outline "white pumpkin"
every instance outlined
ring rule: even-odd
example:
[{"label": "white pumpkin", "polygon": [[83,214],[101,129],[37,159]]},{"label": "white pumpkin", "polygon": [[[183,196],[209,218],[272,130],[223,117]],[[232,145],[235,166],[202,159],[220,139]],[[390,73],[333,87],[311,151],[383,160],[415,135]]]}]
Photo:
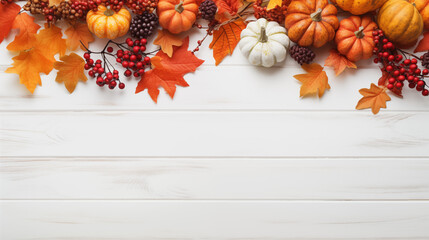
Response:
[{"label": "white pumpkin", "polygon": [[239,47],[241,51],[251,64],[259,66],[270,67],[277,63],[285,60],[290,43],[290,41],[286,33],[286,29],[274,21],[268,21],[263,18],[261,18],[256,21],[249,23],[245,29],[241,33],[241,39],[239,43]]}]

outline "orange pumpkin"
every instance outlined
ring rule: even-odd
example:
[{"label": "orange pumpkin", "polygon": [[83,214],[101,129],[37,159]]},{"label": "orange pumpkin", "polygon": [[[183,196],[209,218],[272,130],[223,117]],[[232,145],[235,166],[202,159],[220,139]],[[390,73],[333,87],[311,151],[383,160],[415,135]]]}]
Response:
[{"label": "orange pumpkin", "polygon": [[171,33],[176,34],[189,30],[192,26],[196,20],[197,15],[199,10],[195,0],[161,0],[158,2],[157,13],[159,18],[159,22],[161,26],[165,29],[169,30]]},{"label": "orange pumpkin", "polygon": [[288,8],[285,20],[285,26],[288,30],[288,35],[291,40],[301,46],[308,46],[321,47],[329,41],[334,39],[335,31],[339,27],[339,22],[337,16],[337,10],[335,6],[328,3],[328,0],[293,0]]},{"label": "orange pumpkin", "polygon": [[349,60],[354,62],[363,59],[367,59],[371,57],[374,46],[372,31],[378,26],[371,19],[371,17],[367,16],[362,17],[354,16],[350,17],[342,20],[338,29],[335,37],[335,41],[337,45],[337,50],[342,54],[346,56]]},{"label": "orange pumpkin", "polygon": [[387,0],[331,0],[332,3],[336,5],[342,9],[351,13],[354,15],[360,15],[376,10],[382,6]]},{"label": "orange pumpkin", "polygon": [[382,7],[379,11],[377,18],[377,22],[379,27],[383,31],[385,35],[390,41],[394,43],[400,47],[405,48],[410,47],[416,43],[418,38],[423,32],[423,20],[415,5],[410,3],[405,0],[388,0]]},{"label": "orange pumpkin", "polygon": [[425,29],[429,29],[429,0],[410,0],[411,3],[414,3],[417,9],[421,15],[423,19]]},{"label": "orange pumpkin", "polygon": [[114,39],[120,37],[124,35],[128,32],[130,24],[131,18],[129,11],[124,8],[117,12],[113,11],[113,10],[102,5],[99,5],[97,11],[89,11],[86,18],[89,30],[97,36],[97,37],[102,38]]}]

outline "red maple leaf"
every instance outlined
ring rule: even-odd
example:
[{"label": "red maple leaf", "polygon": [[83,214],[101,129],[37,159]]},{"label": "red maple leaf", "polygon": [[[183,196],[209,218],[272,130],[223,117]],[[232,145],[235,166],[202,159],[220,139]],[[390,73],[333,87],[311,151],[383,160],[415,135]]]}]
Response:
[{"label": "red maple leaf", "polygon": [[422,35],[424,36],[420,41],[414,51],[414,53],[419,52],[423,52],[429,50],[429,32],[426,32]]},{"label": "red maple leaf", "polygon": [[183,40],[182,46],[174,48],[173,54],[171,58],[160,50],[151,60],[153,69],[145,73],[141,80],[140,80],[136,89],[136,94],[147,89],[150,96],[154,102],[157,102],[157,98],[159,94],[159,88],[162,87],[168,93],[171,98],[173,98],[176,90],[176,85],[184,87],[189,86],[183,77],[186,74],[190,72],[194,72],[204,61],[196,57],[192,52],[188,51],[189,37],[188,37]]},{"label": "red maple leaf", "polygon": [[0,44],[4,39],[4,38],[8,36],[12,28],[13,23],[19,12],[21,8],[20,6],[14,3],[9,3],[11,4],[0,4]]}]

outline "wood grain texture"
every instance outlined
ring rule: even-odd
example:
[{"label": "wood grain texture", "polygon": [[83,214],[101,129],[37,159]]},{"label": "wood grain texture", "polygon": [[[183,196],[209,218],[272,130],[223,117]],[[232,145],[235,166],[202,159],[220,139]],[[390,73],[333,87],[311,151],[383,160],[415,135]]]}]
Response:
[{"label": "wood grain texture", "polygon": [[0,199],[90,199],[94,200],[113,199],[188,199],[193,200],[210,199],[227,200],[232,199],[259,200],[411,200],[429,199],[429,159],[340,159],[325,160],[317,159],[229,159],[197,158],[181,159],[159,158],[67,158],[63,159],[51,158],[7,158],[0,160]]}]

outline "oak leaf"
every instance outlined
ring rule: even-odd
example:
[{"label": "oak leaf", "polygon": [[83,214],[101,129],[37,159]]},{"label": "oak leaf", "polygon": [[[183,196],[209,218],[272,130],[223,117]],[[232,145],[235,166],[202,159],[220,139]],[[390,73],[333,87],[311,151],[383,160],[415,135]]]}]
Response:
[{"label": "oak leaf", "polygon": [[282,5],[282,1],[284,0],[271,0],[268,2],[267,9],[268,10],[269,10],[273,9],[278,6],[281,6]]},{"label": "oak leaf", "polygon": [[0,4],[0,44],[4,39],[4,38],[8,36],[12,28],[14,20],[16,19],[21,8],[20,6],[14,3],[9,3],[11,4]]},{"label": "oak leaf", "polygon": [[64,82],[65,86],[69,93],[73,93],[77,84],[79,80],[84,81],[88,80],[84,72],[84,67],[85,63],[84,59],[75,53],[70,53],[72,54],[61,57],[60,60],[54,63],[54,68],[58,70],[56,78],[56,82],[60,83]]},{"label": "oak leaf", "polygon": [[153,43],[154,44],[160,46],[162,51],[168,55],[170,57],[172,57],[173,53],[173,46],[181,46],[183,42],[179,37],[170,33],[167,30],[163,29],[162,30],[158,30],[158,34],[156,38]]},{"label": "oak leaf", "polygon": [[231,55],[240,40],[240,36],[242,29],[246,28],[246,24],[241,20],[231,22],[225,25],[223,25],[217,30],[213,31],[213,39],[209,47],[213,50],[213,56],[216,61],[216,65],[219,65],[222,60],[228,55]]},{"label": "oak leaf", "polygon": [[335,49],[331,49],[330,52],[330,54],[325,61],[325,65],[323,66],[333,67],[335,72],[336,76],[340,75],[346,68],[352,68],[356,69],[358,67],[352,61],[348,60],[345,56],[341,54]]},{"label": "oak leaf", "polygon": [[34,17],[30,16],[26,13],[20,13],[16,18],[13,24],[13,29],[19,29],[19,34],[15,36],[15,39],[6,47],[10,51],[21,51],[30,49],[34,44],[35,40],[36,42],[35,36],[40,26],[34,22]]},{"label": "oak leaf", "polygon": [[418,44],[414,51],[414,53],[419,52],[424,52],[429,50],[429,32],[425,32],[423,35],[423,37]]},{"label": "oak leaf", "polygon": [[76,22],[75,23],[71,25],[68,29],[65,30],[65,34],[67,35],[66,43],[69,50],[73,51],[77,49],[79,45],[83,51],[86,49],[82,46],[81,41],[87,48],[89,43],[94,41],[95,40],[91,32],[90,32],[86,23],[82,23]]},{"label": "oak leaf", "polygon": [[[382,75],[379,79],[378,82],[378,86],[386,86],[390,83],[388,83],[388,78],[389,80],[390,76],[388,72],[382,70]],[[401,98],[403,97],[402,94],[402,88],[400,89],[396,88],[392,88],[394,89],[389,90],[397,96]]]},{"label": "oak leaf", "polygon": [[182,46],[178,47],[174,47],[173,54],[171,58],[166,54],[160,51],[151,60],[151,62],[153,69],[145,73],[139,82],[135,92],[138,93],[147,89],[150,96],[155,103],[157,102],[157,98],[159,94],[159,87],[162,87],[168,93],[171,98],[173,98],[176,90],[176,85],[184,87],[189,86],[182,76],[190,72],[194,72],[204,61],[197,58],[192,52],[188,51],[189,37],[188,37],[183,40]]},{"label": "oak leaf", "polygon": [[311,64],[302,64],[302,68],[308,73],[295,75],[293,76],[302,83],[300,91],[300,97],[315,94],[317,93],[319,97],[322,97],[326,89],[330,89],[330,86],[328,82],[328,78],[325,71],[323,71],[323,67],[316,63]]},{"label": "oak leaf", "polygon": [[54,55],[58,53],[60,54],[60,57],[64,56],[67,48],[66,41],[66,40],[62,38],[62,33],[61,29],[52,24],[50,26],[46,22],[45,27],[45,29],[40,30],[36,37],[40,44],[45,45],[46,47],[46,51],[50,52]]},{"label": "oak leaf", "polygon": [[377,114],[379,112],[380,108],[386,108],[386,102],[391,100],[391,99],[386,92],[386,88],[377,86],[376,85],[372,83],[369,89],[364,88],[359,90],[360,94],[364,96],[359,100],[359,101],[356,107],[356,109],[360,110],[362,109],[371,108],[373,113],[373,114]]}]

